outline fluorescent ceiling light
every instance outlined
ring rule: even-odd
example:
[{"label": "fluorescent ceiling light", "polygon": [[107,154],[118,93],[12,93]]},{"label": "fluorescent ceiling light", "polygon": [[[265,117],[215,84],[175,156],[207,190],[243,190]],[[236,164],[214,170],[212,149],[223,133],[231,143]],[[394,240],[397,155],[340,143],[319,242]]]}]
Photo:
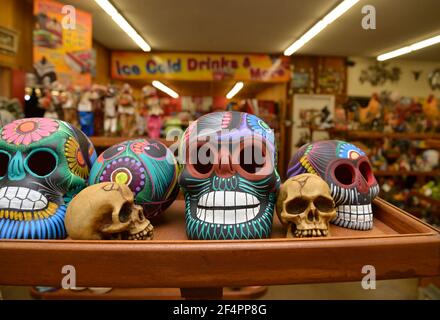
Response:
[{"label": "fluorescent ceiling light", "polygon": [[117,10],[108,0],[94,0],[113,20],[145,53],[151,51],[151,47],[135,30]]},{"label": "fluorescent ceiling light", "polygon": [[405,47],[386,53],[378,56],[377,59],[379,61],[383,61],[402,55],[430,46],[440,43],[440,35],[437,35],[437,36],[421,41]]},{"label": "fluorescent ceiling light", "polygon": [[244,87],[244,83],[242,82],[237,82],[234,86],[229,92],[226,96],[227,99],[231,99]]},{"label": "fluorescent ceiling light", "polygon": [[179,97],[178,93],[173,90],[165,85],[159,81],[154,80],[152,83],[153,86],[167,94],[173,98],[175,98],[175,99]]},{"label": "fluorescent ceiling light", "polygon": [[344,0],[324,17],[324,18],[319,21],[310,29],[284,51],[284,56],[289,56],[298,50],[313,38],[330,24],[342,15],[358,2],[360,0]]}]

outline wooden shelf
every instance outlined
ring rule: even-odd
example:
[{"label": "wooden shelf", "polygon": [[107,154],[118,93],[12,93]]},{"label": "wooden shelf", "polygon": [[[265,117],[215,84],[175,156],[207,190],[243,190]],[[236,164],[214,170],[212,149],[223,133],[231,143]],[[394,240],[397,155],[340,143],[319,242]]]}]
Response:
[{"label": "wooden shelf", "polygon": [[[60,289],[48,292],[40,292],[33,288],[30,291],[31,296],[36,299],[49,300],[69,300],[73,299],[78,300],[87,300],[91,299],[96,300],[163,300],[177,300],[182,299],[180,289],[176,288],[114,288],[110,291],[102,294],[96,293],[88,289],[77,291]],[[267,286],[251,286],[253,287],[231,288],[223,288],[223,298],[227,300],[242,300],[257,299],[263,297],[267,292]]]},{"label": "wooden shelf", "polygon": [[[143,137],[131,137],[133,138],[125,137],[114,137],[96,136],[92,136],[90,137],[89,137],[95,148],[107,148],[111,146],[115,145],[128,140],[132,140],[142,138],[146,138],[145,136]],[[174,142],[172,141],[168,141],[164,139],[158,139],[168,147],[171,146]]]},{"label": "wooden shelf", "polygon": [[406,176],[427,177],[435,177],[440,176],[440,170],[430,171],[426,172],[410,171],[401,171],[387,170],[383,171],[381,170],[377,170],[379,171],[374,171],[374,175],[377,176],[394,176],[394,177],[398,176],[402,176],[406,177]]},{"label": "wooden shelf", "polygon": [[85,241],[63,240],[0,240],[0,260],[8,263],[0,263],[0,285],[49,286],[59,287],[64,276],[61,272],[64,265],[73,265],[77,271],[77,287],[153,288],[182,288],[182,294],[188,289],[204,288],[214,291],[215,288],[306,283],[357,281],[363,279],[362,266],[375,265],[377,279],[386,279],[435,276],[440,274],[440,235],[438,230],[380,199],[376,199],[373,205],[374,215],[374,229],[367,231],[357,231],[331,225],[331,237],[321,238],[286,239],[284,230],[275,217],[272,238],[262,240],[209,241],[189,241],[186,237],[183,201],[177,201],[169,208],[160,221],[152,221],[155,226],[155,241]]},{"label": "wooden shelf", "polygon": [[435,199],[424,195],[419,193],[420,192],[412,191],[410,194],[413,196],[418,197],[419,199],[429,203],[430,204],[437,207],[438,208],[440,208],[440,200]]},{"label": "wooden shelf", "polygon": [[381,139],[385,138],[394,139],[422,140],[430,139],[433,140],[440,140],[440,133],[411,133],[407,132],[403,133],[394,132],[392,133],[388,133],[373,131],[348,130],[342,130],[328,129],[329,133],[333,135],[338,134],[342,134],[351,138],[352,139]]}]

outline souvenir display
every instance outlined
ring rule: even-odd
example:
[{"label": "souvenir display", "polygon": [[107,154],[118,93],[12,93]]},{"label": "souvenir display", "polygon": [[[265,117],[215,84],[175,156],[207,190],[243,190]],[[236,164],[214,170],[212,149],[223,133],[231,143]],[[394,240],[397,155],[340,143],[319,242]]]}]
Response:
[{"label": "souvenir display", "polygon": [[296,153],[291,160],[287,172],[287,177],[290,178],[305,173],[317,174],[326,181],[330,188],[332,196],[335,202],[337,215],[331,222],[337,225],[351,229],[364,230],[370,230],[373,226],[372,200],[379,194],[379,186],[373,173],[371,165],[369,160],[365,153],[357,147],[347,142],[334,140],[327,140],[307,144],[301,147]]},{"label": "souvenir display", "polygon": [[181,142],[179,155],[183,168],[178,181],[184,192],[186,206],[185,210],[187,234],[189,239],[211,240],[226,239],[250,239],[265,238],[270,237],[277,192],[280,184],[280,179],[275,167],[276,149],[273,131],[260,119],[253,115],[233,111],[211,113],[201,117],[190,125],[184,134]]},{"label": "souvenir display", "polygon": [[94,84],[91,89],[90,99],[92,104],[92,108],[94,116],[94,135],[101,136],[104,132],[104,99],[107,89],[106,87],[99,85]]},{"label": "souvenir display", "polygon": [[74,195],[83,189],[86,185],[90,169],[96,157],[94,147],[85,135],[80,131],[66,122],[43,118],[28,118],[14,121],[0,129],[0,238],[17,239],[60,239],[65,238],[64,218],[66,207]]},{"label": "souvenir display", "polygon": [[173,154],[165,145],[160,142],[155,140],[137,139],[138,140],[127,141],[109,148],[100,154],[91,171],[89,181],[90,185],[103,182],[115,182],[128,185],[135,195],[135,200],[136,204],[143,206],[145,217],[152,218],[161,214],[176,198],[179,190],[177,182],[178,174],[178,169],[177,162]]},{"label": "souvenir display", "polygon": [[108,85],[107,89],[106,94],[104,98],[104,134],[107,136],[115,136],[117,132],[117,123],[118,117],[116,108],[117,100],[117,90],[115,86]]},{"label": "souvenir display", "polygon": [[75,126],[79,126],[77,112],[78,112],[77,107],[77,102],[72,91],[73,91],[73,88],[68,88],[68,89],[60,94],[60,101],[62,105],[63,115],[63,120]]},{"label": "souvenir display", "polygon": [[335,203],[330,193],[329,187],[325,181],[317,175],[305,173],[290,178],[283,183],[280,189],[276,207],[278,217],[282,223],[287,229],[286,237],[290,238],[297,237],[320,237],[329,235],[329,224],[330,220],[336,217]]},{"label": "souvenir display", "polygon": [[88,136],[94,136],[94,119],[93,108],[91,100],[91,90],[85,89],[82,94],[80,100],[78,104],[78,109],[79,121],[82,131]]},{"label": "souvenir display", "polygon": [[130,137],[132,129],[134,125],[135,115],[135,109],[136,105],[131,86],[128,84],[124,84],[118,97],[117,103],[118,107],[118,112],[120,120],[121,132],[122,136],[126,137]]},{"label": "souvenir display", "polygon": [[153,237],[153,227],[150,222],[144,215],[142,207],[134,203],[134,194],[127,185],[111,182],[104,182],[86,188],[79,193],[70,203],[68,207],[65,219],[65,223],[68,235],[71,239],[78,240],[151,240]]}]

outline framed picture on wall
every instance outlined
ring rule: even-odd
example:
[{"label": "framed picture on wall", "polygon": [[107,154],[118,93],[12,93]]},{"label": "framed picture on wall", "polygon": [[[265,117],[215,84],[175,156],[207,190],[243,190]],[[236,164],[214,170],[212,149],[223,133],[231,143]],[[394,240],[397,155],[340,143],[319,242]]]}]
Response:
[{"label": "framed picture on wall", "polygon": [[18,34],[16,31],[2,27],[0,27],[0,52],[8,54],[16,54],[18,49]]},{"label": "framed picture on wall", "polygon": [[324,140],[329,138],[328,132],[326,130],[334,126],[333,122],[335,110],[335,95],[295,94],[293,101],[293,126],[291,143],[292,156],[300,146],[311,141]]}]

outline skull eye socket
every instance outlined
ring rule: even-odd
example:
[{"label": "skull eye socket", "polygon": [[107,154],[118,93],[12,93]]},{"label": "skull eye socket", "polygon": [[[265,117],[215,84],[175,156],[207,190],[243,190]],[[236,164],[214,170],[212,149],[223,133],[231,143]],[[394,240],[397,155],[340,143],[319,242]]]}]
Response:
[{"label": "skull eye socket", "polygon": [[131,204],[127,202],[122,207],[119,213],[119,220],[121,223],[125,223],[129,221],[132,209],[132,205]]},{"label": "skull eye socket", "polygon": [[359,170],[364,178],[367,182],[368,184],[372,184],[374,180],[374,178],[371,166],[370,165],[367,161],[363,161],[365,162],[361,162],[359,166]]},{"label": "skull eye socket", "polygon": [[208,175],[212,172],[214,164],[215,155],[213,147],[208,143],[204,143],[197,145],[197,147],[191,155],[190,164],[197,173],[201,175]]},{"label": "skull eye socket", "polygon": [[264,165],[265,159],[265,153],[261,147],[256,145],[248,145],[241,149],[240,154],[240,160],[239,158],[240,167],[248,173],[254,174],[258,172]]},{"label": "skull eye socket", "polygon": [[290,214],[299,214],[303,213],[307,209],[309,205],[309,201],[308,201],[305,199],[300,198],[296,198],[286,203],[286,211]]},{"label": "skull eye socket", "polygon": [[57,165],[57,158],[53,151],[48,149],[38,150],[30,153],[26,160],[26,166],[29,171],[33,174],[38,177],[46,177],[52,173],[56,169]]},{"label": "skull eye socket", "polygon": [[3,177],[7,174],[8,166],[10,158],[10,157],[7,153],[1,152],[0,153],[0,178]]},{"label": "skull eye socket", "polygon": [[313,202],[318,211],[325,212],[330,212],[334,210],[334,205],[333,201],[327,198],[323,197],[318,197]]},{"label": "skull eye socket", "polygon": [[354,183],[355,179],[355,174],[354,170],[352,166],[346,163],[338,165],[335,169],[334,173],[336,180],[343,185],[350,185]]}]

